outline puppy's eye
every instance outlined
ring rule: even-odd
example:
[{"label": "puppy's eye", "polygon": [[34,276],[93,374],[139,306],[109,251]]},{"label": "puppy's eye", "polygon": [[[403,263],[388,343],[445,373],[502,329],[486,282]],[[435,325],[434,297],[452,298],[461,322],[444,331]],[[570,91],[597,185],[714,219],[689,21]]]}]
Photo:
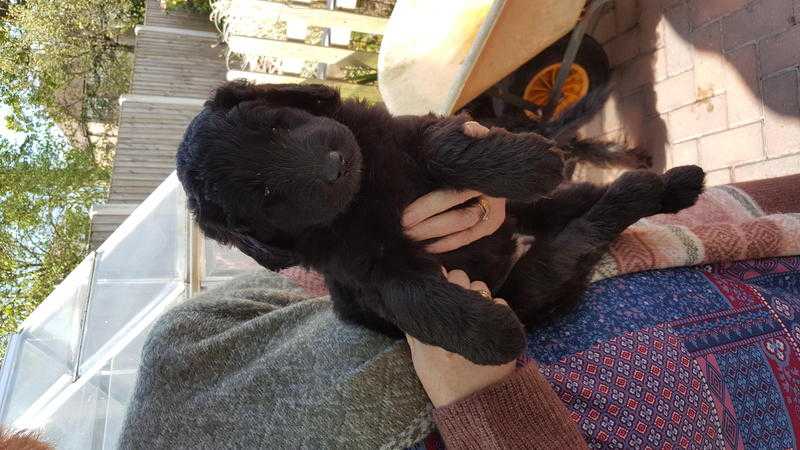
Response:
[{"label": "puppy's eye", "polygon": [[273,133],[277,133],[278,129],[276,127],[272,127],[271,130]]}]

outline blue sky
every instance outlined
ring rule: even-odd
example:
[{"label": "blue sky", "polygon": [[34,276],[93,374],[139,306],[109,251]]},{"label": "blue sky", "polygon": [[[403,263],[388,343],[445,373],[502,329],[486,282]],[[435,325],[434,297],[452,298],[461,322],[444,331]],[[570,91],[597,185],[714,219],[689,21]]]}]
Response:
[{"label": "blue sky", "polygon": [[0,135],[6,138],[15,144],[19,142],[22,138],[19,134],[7,129],[6,126],[6,116],[10,113],[10,109],[7,105],[0,103]]}]

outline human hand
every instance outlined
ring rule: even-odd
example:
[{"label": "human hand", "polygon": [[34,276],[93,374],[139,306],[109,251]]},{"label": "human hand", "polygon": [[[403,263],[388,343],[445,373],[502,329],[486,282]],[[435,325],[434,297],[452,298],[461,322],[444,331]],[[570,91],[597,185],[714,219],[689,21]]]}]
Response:
[{"label": "human hand", "polygon": [[[472,190],[461,191],[441,190],[429,193],[419,198],[406,208],[403,215],[402,222],[408,236],[417,241],[439,238],[425,249],[433,253],[442,253],[454,250],[495,232],[505,220],[506,199],[487,196]],[[485,136],[491,131],[476,122],[465,122],[464,133],[471,137],[480,138]],[[469,207],[452,208],[477,197],[477,202]]]},{"label": "human hand", "polygon": [[[418,377],[423,387],[435,407],[443,406],[467,397],[471,394],[485,387],[496,383],[512,373],[515,369],[515,361],[497,366],[476,365],[460,355],[449,352],[441,348],[423,343],[411,336],[406,335],[411,352],[413,364]],[[450,272],[445,271],[446,276],[449,281],[466,289],[470,289],[482,293],[490,292],[486,284],[480,281],[470,281],[466,273],[460,270],[455,270]],[[489,301],[508,306],[504,299],[486,299]]]}]

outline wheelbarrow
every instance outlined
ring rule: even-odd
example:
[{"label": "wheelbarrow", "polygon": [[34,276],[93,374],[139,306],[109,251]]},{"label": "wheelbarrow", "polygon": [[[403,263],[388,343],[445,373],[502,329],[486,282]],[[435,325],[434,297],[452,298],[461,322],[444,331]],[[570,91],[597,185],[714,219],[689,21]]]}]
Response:
[{"label": "wheelbarrow", "polygon": [[532,120],[547,121],[578,101],[592,89],[605,85],[610,79],[610,65],[602,46],[585,33],[596,25],[602,10],[610,0],[467,0],[457,2],[420,0],[398,0],[385,30],[378,63],[378,84],[384,103],[393,114],[424,114],[429,112],[446,115],[459,111],[470,103],[488,102],[497,117],[513,107],[522,111]]}]

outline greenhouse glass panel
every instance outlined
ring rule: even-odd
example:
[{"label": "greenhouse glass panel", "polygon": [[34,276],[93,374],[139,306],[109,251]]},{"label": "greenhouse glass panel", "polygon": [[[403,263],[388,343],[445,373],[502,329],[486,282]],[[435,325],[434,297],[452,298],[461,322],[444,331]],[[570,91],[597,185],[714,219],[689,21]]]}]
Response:
[{"label": "greenhouse glass panel", "polygon": [[81,371],[88,364],[92,364],[96,356],[104,346],[112,345],[115,334],[123,335],[129,332],[128,328],[140,322],[142,316],[178,289],[182,289],[186,278],[187,240],[187,216],[184,193],[173,174],[126,221],[98,250],[92,293],[89,303],[81,359]]},{"label": "greenhouse glass panel", "polygon": [[3,423],[15,429],[37,429],[59,449],[114,448],[134,386],[143,344],[153,323],[168,308],[186,297],[188,242],[188,218],[183,190],[173,173],[130,216],[99,249],[79,265],[29,317],[10,341],[6,358],[0,371],[0,407]]},{"label": "greenhouse glass panel", "polygon": [[22,325],[22,331],[9,349],[9,353],[2,369],[6,377],[3,394],[2,423],[10,423],[17,419],[29,406],[59,381],[66,383],[71,380],[77,362],[78,348],[81,331],[81,323],[90,282],[94,255],[90,255],[71,272],[53,293],[47,297]]},{"label": "greenhouse glass panel", "polygon": [[126,411],[135,387],[136,375],[143,345],[154,321],[166,310],[184,297],[182,290],[178,290],[161,302],[158,308],[151,310],[147,317],[142,317],[137,326],[132,328],[130,333],[122,337],[118,336],[112,342],[117,347],[111,350],[114,356],[107,360],[99,367],[89,367],[84,375],[41,408],[26,422],[30,427],[43,430],[45,438],[58,444],[58,449],[75,450],[90,448],[115,449],[124,420]]}]

